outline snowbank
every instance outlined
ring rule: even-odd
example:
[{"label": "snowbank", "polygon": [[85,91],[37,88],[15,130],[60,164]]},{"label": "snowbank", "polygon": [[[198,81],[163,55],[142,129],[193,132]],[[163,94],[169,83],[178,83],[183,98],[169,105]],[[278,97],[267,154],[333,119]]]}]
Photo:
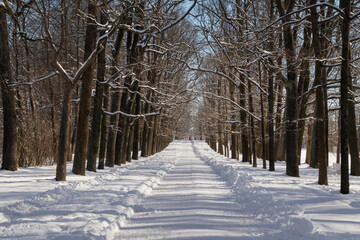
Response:
[{"label": "snowbank", "polygon": [[133,208],[140,204],[142,199],[150,193],[153,188],[157,186],[163,177],[172,169],[176,162],[176,158],[172,154],[174,148],[178,148],[176,144],[171,144],[166,150],[151,157],[138,160],[126,165],[112,169],[110,172],[100,175],[90,180],[71,183],[66,186],[61,186],[37,195],[31,198],[0,208],[0,239],[113,239],[114,235],[133,213]]},{"label": "snowbank", "polygon": [[244,213],[250,214],[265,225],[275,230],[266,233],[262,239],[351,239],[359,239],[359,235],[347,233],[341,233],[319,232],[310,219],[304,216],[304,209],[298,205],[289,204],[281,200],[276,200],[273,194],[265,188],[260,185],[242,166],[238,161],[227,158],[213,151],[205,142],[197,141],[193,141],[193,146],[195,153],[209,165],[218,173],[220,177],[226,181],[227,185],[231,187],[236,195],[238,201],[242,206]]}]

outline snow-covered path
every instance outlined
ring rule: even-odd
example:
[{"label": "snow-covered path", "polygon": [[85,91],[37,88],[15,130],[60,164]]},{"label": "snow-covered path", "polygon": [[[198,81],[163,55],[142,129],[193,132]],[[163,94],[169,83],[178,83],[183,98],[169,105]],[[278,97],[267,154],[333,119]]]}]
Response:
[{"label": "snow-covered path", "polygon": [[135,214],[129,223],[122,229],[115,239],[219,239],[244,238],[258,235],[259,229],[254,228],[254,221],[248,216],[242,213],[234,195],[231,190],[221,178],[202,160],[195,154],[191,143],[187,142],[182,144],[177,153],[179,161],[169,174],[164,178],[159,187],[154,190],[151,195],[142,202],[142,207],[138,209],[135,208]]},{"label": "snow-covered path", "polygon": [[95,173],[88,173],[86,178],[73,176],[68,169],[70,181],[59,183],[54,180],[55,167],[21,169],[17,172],[0,171],[0,195],[4,200],[0,201],[0,239],[33,240],[69,240],[90,239],[94,240],[133,239],[217,239],[266,240],[356,240],[360,239],[360,223],[358,219],[360,215],[360,178],[351,178],[353,185],[351,194],[347,196],[338,194],[337,173],[330,171],[331,186],[320,186],[316,184],[317,170],[302,166],[302,178],[291,178],[285,175],[285,163],[277,163],[277,172],[272,172],[259,168],[253,168],[248,164],[224,157],[215,152],[203,141],[174,141],[165,150],[152,156],[124,165],[106,169]]}]

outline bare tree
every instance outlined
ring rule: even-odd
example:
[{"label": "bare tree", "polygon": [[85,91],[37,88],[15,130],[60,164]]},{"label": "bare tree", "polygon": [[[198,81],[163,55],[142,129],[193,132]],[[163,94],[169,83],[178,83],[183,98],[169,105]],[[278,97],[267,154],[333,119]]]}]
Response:
[{"label": "bare tree", "polygon": [[7,20],[7,15],[9,7],[7,1],[3,1],[3,5],[0,5],[0,79],[2,100],[4,129],[3,138],[2,163],[2,167],[1,168],[6,170],[15,171],[18,169],[17,150],[17,124],[15,104],[15,93],[14,88],[10,86],[13,81],[12,76],[10,64],[9,39]]}]

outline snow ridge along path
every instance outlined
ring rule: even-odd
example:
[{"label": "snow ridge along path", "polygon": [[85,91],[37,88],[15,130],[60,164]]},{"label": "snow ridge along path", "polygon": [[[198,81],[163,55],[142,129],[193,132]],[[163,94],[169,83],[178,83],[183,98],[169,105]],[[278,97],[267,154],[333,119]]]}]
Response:
[{"label": "snow ridge along path", "polygon": [[108,173],[100,175],[91,180],[72,183],[39,194],[34,197],[0,208],[0,239],[47,239],[62,239],[66,240],[77,239],[113,239],[114,235],[133,213],[133,207],[138,205],[151,191],[174,166],[177,160],[176,154],[179,143],[172,143],[163,151],[150,157],[119,167],[114,168]]},{"label": "snow ridge along path", "polygon": [[[304,210],[301,206],[287,203],[281,200],[275,200],[273,194],[263,187],[241,166],[238,161],[227,158],[213,151],[205,142],[199,141],[194,141],[193,145],[196,155],[198,156],[214,169],[217,174],[221,176],[232,189],[240,206],[243,213],[251,215],[253,219],[256,219],[257,229],[262,233],[257,237],[252,237],[249,239],[278,240],[308,240],[312,239],[317,240],[337,240],[341,239],[354,240],[360,239],[360,235],[353,232],[341,232],[343,233],[319,231],[308,218],[305,217]],[[239,238],[243,240],[248,238]]]},{"label": "snow ridge along path", "polygon": [[259,235],[258,229],[254,228],[254,224],[255,220],[249,215],[242,213],[240,205],[236,201],[236,197],[231,190],[219,176],[195,154],[191,142],[184,142],[179,149],[177,165],[164,178],[160,185],[153,191],[149,197],[143,200],[142,209],[138,209],[126,226],[118,234],[115,239],[209,239],[223,239],[228,238],[237,239],[241,237],[251,237]]},{"label": "snow ridge along path", "polygon": [[[201,141],[174,141],[161,153],[115,168],[107,168],[104,172],[90,173],[94,177],[85,181],[58,183],[52,177],[56,174],[46,170],[50,175],[44,178],[42,168],[30,170],[36,176],[41,172],[43,179],[41,183],[50,182],[48,189],[52,186],[59,186],[51,190],[43,192],[36,187],[39,183],[27,180],[21,186],[16,182],[20,189],[16,189],[18,203],[13,202],[0,208],[0,239],[61,239],[66,240],[87,239],[220,239],[303,240],[307,239],[322,240],[344,239],[349,240],[360,239],[356,221],[344,221],[351,216],[357,216],[356,207],[359,201],[353,198],[358,195],[339,198],[339,204],[348,203],[355,207],[340,221],[333,217],[328,220],[338,225],[333,232],[331,228],[322,228],[305,218],[308,214],[299,206],[294,205],[293,198],[299,197],[292,179],[278,172],[274,175],[261,169],[255,169],[244,163],[224,157],[210,149],[208,145]],[[291,190],[291,194],[286,198],[279,199],[279,191],[271,185],[263,185],[264,177],[272,182],[279,180],[289,185],[284,191]],[[326,218],[329,212],[333,212],[332,206],[324,205],[320,202],[315,207],[325,212],[319,217]],[[20,169],[13,177],[19,176],[20,181],[33,178],[23,178]],[[21,190],[26,187],[25,195],[20,199]],[[328,198],[329,195],[316,192],[322,198]],[[319,188],[317,184],[305,186]],[[32,197],[27,197],[29,191],[33,192]],[[346,229],[338,234],[337,229]],[[23,171],[28,175],[30,171]],[[10,180],[10,186],[14,186]],[[5,176],[11,174],[6,172]]]},{"label": "snow ridge along path", "polygon": [[303,210],[300,206],[293,206],[281,201],[276,201],[271,193],[261,186],[247,173],[235,167],[234,160],[228,159],[211,150],[206,143],[199,141],[183,142],[178,149],[178,161],[176,166],[166,175],[161,183],[142,203],[135,211],[133,216],[114,238],[117,239],[190,239],[203,240],[214,239],[246,239],[277,240],[282,239],[287,240],[324,239],[359,239],[358,236],[345,233],[335,233],[317,232],[310,220],[302,216]]},{"label": "snow ridge along path", "polygon": [[[266,239],[282,237],[307,237],[312,233],[313,227],[310,221],[300,218],[295,218],[288,222],[288,216],[300,212],[300,208],[287,206],[281,203],[275,203],[271,194],[267,194],[265,190],[257,188],[250,176],[218,163],[207,154],[212,152],[205,143],[197,142],[189,142],[181,144],[178,164],[163,180],[160,186],[154,190],[150,196],[143,201],[143,208],[137,211],[127,227],[122,228],[116,239],[249,239]],[[275,205],[268,209],[269,203]]]}]

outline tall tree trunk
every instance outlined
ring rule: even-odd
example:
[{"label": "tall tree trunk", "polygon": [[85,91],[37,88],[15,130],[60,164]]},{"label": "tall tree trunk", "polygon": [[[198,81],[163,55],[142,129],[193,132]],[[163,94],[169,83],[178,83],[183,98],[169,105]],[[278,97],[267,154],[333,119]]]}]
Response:
[{"label": "tall tree trunk", "polygon": [[[98,165],[98,169],[104,169],[105,163],[105,159],[107,140],[107,136],[108,120],[108,116],[106,113],[102,112],[101,127],[100,140],[99,159]],[[108,109],[110,93],[109,90],[109,86],[107,83],[105,86],[104,84],[103,103],[103,109],[106,110],[110,110]]]},{"label": "tall tree trunk", "polygon": [[[70,151],[68,151],[67,160],[69,162],[71,162],[73,159],[73,153],[75,152],[76,144],[77,132],[77,128],[75,125],[77,124],[79,116],[79,103],[77,102],[73,103],[75,104],[71,104],[72,109],[70,110],[72,111],[70,117],[69,126],[70,132],[68,136],[69,139],[68,142],[69,147]],[[76,86],[76,97],[79,96],[79,86]],[[74,87],[75,89],[75,86],[71,86]]]},{"label": "tall tree trunk", "polygon": [[154,136],[154,126],[155,126],[154,124],[156,116],[151,116],[148,122],[149,126],[149,131],[148,135],[147,146],[148,156],[151,155],[152,155],[152,148]]},{"label": "tall tree trunk", "polygon": [[62,114],[61,119],[59,136],[58,155],[58,161],[56,169],[56,181],[66,181],[66,168],[68,153],[70,150],[69,146],[70,124],[71,106],[72,86],[68,83],[63,99]]},{"label": "tall tree trunk", "polygon": [[[105,165],[109,167],[114,167],[115,163],[115,154],[116,138],[118,133],[118,129],[119,115],[115,114],[110,116],[110,124],[108,132],[107,143],[106,160]],[[119,111],[120,103],[120,90],[115,90],[114,94],[112,95],[111,102],[111,112],[115,112]],[[121,165],[118,163],[117,161],[117,165]]]},{"label": "tall tree trunk", "polygon": [[[265,121],[263,99],[262,92],[260,95],[260,101],[261,119],[261,130],[262,148],[262,153],[263,169],[265,169],[267,168],[265,152],[266,152],[265,135]],[[262,83],[262,75],[261,64],[259,61],[259,78],[260,86]]]},{"label": "tall tree trunk", "polygon": [[[255,130],[254,117],[252,116],[250,116],[250,120],[251,136],[251,147],[253,159],[252,161],[253,167],[257,167],[257,163],[256,148],[256,143]],[[249,103],[249,109],[250,113],[254,114],[253,100],[252,96],[251,83],[249,78],[248,80],[248,87],[249,95],[248,99]]]},{"label": "tall tree trunk", "polygon": [[[231,158],[234,159],[238,159],[237,146],[236,129],[236,125],[235,123],[231,123],[231,147],[230,145],[231,151]],[[233,101],[234,101],[234,86],[231,82],[229,88],[230,100]],[[234,111],[233,106],[230,111],[232,112]],[[230,119],[233,120],[235,119]]]},{"label": "tall tree trunk", "polygon": [[[274,137],[274,159],[275,161],[279,160],[280,144],[282,138],[281,117],[282,107],[283,105],[282,100],[282,96],[283,86],[282,82],[277,79],[279,81],[275,81],[278,83],[277,90],[277,101],[276,99],[277,104],[276,108],[275,125],[275,129],[276,129]],[[285,159],[280,159],[283,160]]]},{"label": "tall tree trunk", "polygon": [[241,130],[241,140],[242,158],[242,162],[249,162],[249,148],[248,135],[247,116],[246,111],[242,110],[246,108],[246,102],[245,87],[246,85],[245,78],[242,74],[240,77],[241,80],[240,85],[240,106],[243,108],[240,110]]},{"label": "tall tree trunk", "polygon": [[[273,130],[274,121],[274,77],[272,73],[268,73],[269,86],[268,91],[269,92],[268,97],[268,118],[269,122],[268,126],[269,140],[269,171],[275,171],[275,158],[274,154],[275,148],[274,150],[275,145],[274,138],[274,128]],[[270,21],[272,22],[274,18],[274,0],[270,0]],[[274,51],[274,34],[271,32],[270,34],[269,49],[271,52]],[[273,65],[273,61],[269,64]]]},{"label": "tall tree trunk", "polygon": [[[108,129],[107,121],[108,117],[106,113],[103,113],[101,127],[101,136],[100,147],[99,160],[99,164],[98,168],[103,169],[104,167],[105,157],[108,140],[107,136],[108,134],[107,127]],[[121,43],[123,39],[124,35],[124,32],[121,28],[118,32],[115,43],[114,47],[112,50],[112,54],[111,69],[112,75],[116,74],[117,70],[118,59],[120,51]],[[107,83],[104,87],[104,100],[103,98],[104,103],[103,108],[108,111],[109,98],[110,94],[109,90],[109,86]],[[106,165],[113,166],[111,157]],[[113,129],[108,130],[113,132]],[[112,144],[109,145],[112,146]]]},{"label": "tall tree trunk", "polygon": [[[149,131],[149,119],[145,119],[142,134],[141,154],[142,157],[147,157],[148,155],[148,143],[149,137],[148,139]],[[150,112],[150,104],[147,102],[146,101],[144,108],[145,115],[146,114]],[[149,91],[147,95],[147,98],[150,102],[151,95],[151,91]]]},{"label": "tall tree trunk", "polygon": [[[223,155],[224,154],[223,145],[221,122],[222,120],[222,109],[221,102],[220,100],[217,104],[218,116],[217,126],[218,140],[218,150],[219,154]],[[221,88],[222,88],[221,84],[221,80],[219,78],[218,83],[218,87],[217,92],[218,96],[221,96]]]},{"label": "tall tree trunk", "polygon": [[[103,102],[104,88],[104,84],[103,84],[105,76],[106,53],[105,48],[106,50],[106,41],[103,45],[104,49],[99,53],[98,58],[97,74],[96,91],[94,101],[93,114],[91,122],[91,133],[89,141],[88,153],[87,170],[96,172],[96,161],[98,153],[100,140],[101,128],[101,121]],[[101,15],[101,23],[105,25],[107,18],[103,12]],[[101,31],[100,36],[104,35],[106,31]]]},{"label": "tall tree trunk", "polygon": [[[324,99],[324,94],[323,87],[325,87],[326,81],[324,72],[325,68],[322,62],[323,54],[324,54],[323,47],[324,45],[320,42],[325,39],[321,39],[320,34],[318,19],[318,13],[316,8],[311,8],[311,18],[313,38],[313,45],[316,59],[315,64],[315,77],[314,84],[316,88],[316,105],[315,110],[316,128],[315,126],[317,132],[316,136],[318,140],[316,157],[318,162],[319,168],[319,172],[318,183],[321,185],[328,185],[327,172],[326,146],[325,131],[325,107],[324,103],[327,99]],[[317,3],[317,0],[310,0],[310,4],[313,5]]]},{"label": "tall tree trunk", "polygon": [[274,138],[273,119],[273,114],[274,100],[273,81],[273,76],[269,76],[269,88],[268,103],[269,107],[268,114],[269,125],[268,123],[269,141],[269,171],[275,171],[275,167],[274,150]]},{"label": "tall tree trunk", "polygon": [[[134,125],[134,133],[133,144],[132,155],[132,159],[137,160],[138,160],[139,156],[139,151],[140,133],[140,118],[139,118],[135,120]],[[141,98],[140,93],[136,93],[135,104],[135,115],[139,115],[140,114],[141,106]],[[137,90],[140,91],[140,89]]]},{"label": "tall tree trunk", "polygon": [[[359,142],[358,133],[356,125],[355,101],[355,99],[354,94],[350,94],[348,104],[347,102],[348,114],[348,139],[351,159],[351,163],[350,174],[354,176],[360,176],[360,169],[359,148]],[[348,86],[351,93],[353,93],[353,84],[351,76],[351,73],[350,73]],[[349,50],[349,56],[351,59],[351,47]],[[350,66],[350,70],[351,72],[351,68]]]},{"label": "tall tree trunk", "polygon": [[[348,137],[349,145],[351,160],[351,167],[350,174],[354,176],[360,176],[360,166],[359,151],[359,147],[358,142],[359,142],[357,129],[356,126],[356,121],[355,106],[354,102],[355,100],[353,96],[349,96],[348,106],[348,133],[349,133]],[[350,85],[349,89],[351,92],[352,88],[351,86],[352,84],[350,81],[349,85]]]},{"label": "tall tree trunk", "polygon": [[283,28],[284,38],[284,45],[286,57],[287,65],[286,100],[286,108],[287,112],[286,125],[286,141],[287,145],[286,152],[286,174],[290,176],[299,177],[299,170],[297,158],[297,124],[296,122],[298,114],[297,97],[297,85],[296,52],[295,42],[294,38],[293,31],[291,24],[285,24],[291,21],[291,15],[285,15],[293,10],[295,4],[294,0],[287,1],[286,12],[281,0],[276,0],[277,7],[280,14],[283,18],[282,20],[284,24]]},{"label": "tall tree trunk", "polygon": [[153,154],[157,153],[158,149],[157,143],[159,127],[160,123],[160,115],[156,115],[155,117],[154,126],[153,143],[152,148],[152,154],[150,155],[154,155]]},{"label": "tall tree trunk", "polygon": [[[94,75],[94,70],[95,64],[91,64],[85,72],[83,73],[79,107],[79,117],[77,125],[77,134],[74,160],[72,172],[79,175],[85,175],[85,167],[87,155],[88,142],[89,134],[89,122],[90,112],[91,98],[92,86]],[[88,17],[86,30],[85,43],[84,59],[88,58],[95,48],[96,44],[97,29],[96,22],[98,7],[93,3],[89,1],[88,8],[88,13],[90,16]]]},{"label": "tall tree trunk", "polygon": [[309,165],[310,165],[310,161],[311,149],[312,128],[313,124],[311,123],[309,123],[307,127],[307,137],[306,154],[306,158],[305,162]]},{"label": "tall tree trunk", "polygon": [[310,56],[311,44],[311,31],[310,27],[304,27],[304,42],[299,54],[299,59],[303,59],[300,66],[299,80],[298,89],[299,103],[298,101],[299,107],[299,111],[298,132],[299,130],[298,137],[298,147],[297,145],[298,164],[302,163],[301,162],[301,155],[302,145],[305,128],[305,120],[306,116],[307,104],[309,96],[310,95],[305,93],[308,91],[310,80],[310,64],[308,59],[306,59]]},{"label": "tall tree trunk", "polygon": [[[117,150],[115,153],[115,163],[120,164],[126,164],[126,156],[128,140],[127,135],[128,137],[127,117],[121,114],[119,117],[118,124],[119,131],[117,132],[116,141],[115,145]],[[132,78],[133,77],[129,76],[125,78],[124,85],[124,90],[122,93],[120,105],[120,111],[126,113],[127,113],[127,107],[129,100],[129,91],[131,84]],[[127,34],[127,40],[126,44],[127,54],[127,62],[130,66],[132,58],[131,55],[133,50],[134,42],[138,40],[138,36],[136,33],[134,36],[132,32],[128,31]]]},{"label": "tall tree trunk", "polygon": [[348,90],[348,86],[350,79],[350,37],[351,5],[351,0],[340,0],[340,8],[344,11],[344,15],[342,17],[341,33],[342,39],[342,56],[340,88],[340,92],[341,96],[340,101],[341,125],[341,187],[340,192],[343,194],[349,194],[349,174],[348,151]]},{"label": "tall tree trunk", "polygon": [[[116,153],[116,139],[118,134],[118,124],[120,116],[117,114],[110,116],[110,125],[107,136],[106,159],[105,165],[109,167],[114,167],[115,164],[119,165],[121,164],[118,160],[117,162],[115,157]],[[120,29],[117,36],[114,48],[113,48],[111,65],[112,67],[112,75],[116,74],[117,70],[118,61],[120,50],[122,40],[124,36],[124,31]],[[115,112],[120,110],[120,90],[116,89],[112,96],[111,101],[110,111]],[[130,33],[128,36],[128,41],[132,38]]]},{"label": "tall tree trunk", "polygon": [[53,144],[53,148],[54,162],[57,163],[58,163],[58,158],[57,160],[58,154],[57,156],[58,142],[57,132],[56,121],[56,115],[55,102],[55,98],[53,86],[52,85],[50,80],[49,83],[50,98],[51,104],[51,118],[52,128]]},{"label": "tall tree trunk", "polygon": [[12,81],[10,62],[9,38],[7,22],[6,12],[4,8],[0,5],[0,79],[2,100],[3,112],[3,124],[4,128],[3,137],[2,165],[2,169],[13,171],[16,171],[18,168],[17,151],[17,124],[15,102],[15,91],[9,85]]}]

